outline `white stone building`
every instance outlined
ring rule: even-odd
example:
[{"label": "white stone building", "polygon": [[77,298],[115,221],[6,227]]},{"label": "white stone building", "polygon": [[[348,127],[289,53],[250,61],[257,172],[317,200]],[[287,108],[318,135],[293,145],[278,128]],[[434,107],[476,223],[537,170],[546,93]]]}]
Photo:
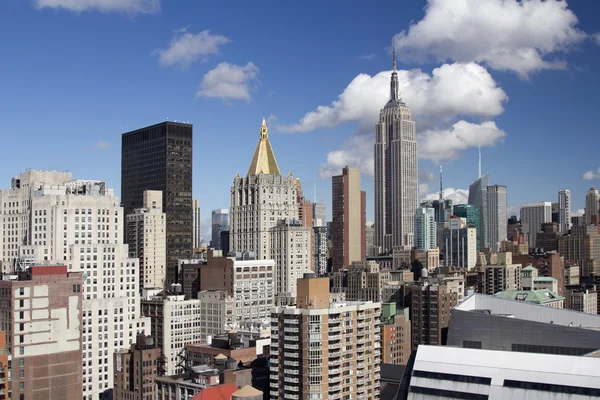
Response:
[{"label": "white stone building", "polygon": [[435,210],[432,208],[422,206],[417,209],[415,216],[415,246],[417,249],[428,250],[436,247],[437,239],[437,227],[435,219]]},{"label": "white stone building", "polygon": [[586,196],[585,203],[585,224],[588,225],[592,224],[593,220],[593,216],[597,218],[599,216],[600,202],[600,196],[598,191],[595,187],[591,187],[588,191]]},{"label": "white stone building", "polygon": [[29,221],[31,231],[25,235],[27,241],[18,248],[19,262],[23,264],[45,260],[68,264],[68,272],[83,272],[83,377],[84,381],[83,396],[87,399],[96,399],[109,394],[113,386],[113,352],[130,347],[139,331],[149,335],[148,319],[140,318],[139,273],[139,264],[137,259],[128,258],[128,248],[123,243],[123,211],[112,190],[106,188],[105,182],[80,180],[57,183],[61,176],[58,172],[46,174],[57,179],[52,183],[26,188],[21,180],[23,195],[27,205],[22,215],[23,219]]},{"label": "white stone building", "polygon": [[487,227],[487,238],[490,247],[493,251],[497,252],[501,250],[501,242],[506,241],[507,237],[507,187],[500,185],[487,186]]},{"label": "white stone building", "polygon": [[166,215],[162,210],[162,191],[156,191],[146,190],[143,195],[144,208],[135,209],[133,213],[127,216],[127,227],[126,232],[130,258],[138,258],[140,266],[140,290],[144,288],[164,288],[166,277]]},{"label": "white stone building", "polygon": [[286,176],[281,175],[269,140],[266,122],[263,120],[258,143],[249,169],[245,178],[236,175],[231,191],[230,230],[230,250],[254,252],[259,259],[269,259],[271,251],[271,239],[270,230],[276,225],[278,221],[286,218],[299,219],[299,209],[297,203],[297,179],[290,174]]},{"label": "white stone building", "polygon": [[558,194],[559,218],[560,231],[563,233],[567,233],[571,228],[571,194],[570,190],[561,190]]},{"label": "white stone building", "polygon": [[201,308],[200,317],[200,341],[206,342],[208,336],[214,337],[222,334],[233,328],[236,321],[235,306],[236,302],[235,298],[229,295],[226,290],[205,290],[198,293],[198,299]]},{"label": "white stone building", "polygon": [[528,228],[529,248],[535,248],[537,236],[537,232],[541,231],[542,223],[548,222],[552,222],[552,206],[550,202],[537,202],[523,205],[520,211],[520,217],[522,226]]},{"label": "white stone building", "polygon": [[163,292],[148,299],[142,300],[143,315],[151,319],[151,334],[162,348],[165,365],[163,366],[165,375],[172,375],[184,372],[182,355],[186,344],[196,343],[201,340],[200,323],[201,308],[199,299],[186,300],[184,294],[173,292]]},{"label": "white stone building", "polygon": [[312,272],[311,267],[311,247],[313,246],[311,233],[312,228],[302,226],[301,222],[297,220],[286,219],[279,221],[277,225],[271,229],[271,257],[275,262],[276,269],[275,284],[275,290],[276,294],[287,294],[296,295],[297,279],[302,278],[305,272]]}]

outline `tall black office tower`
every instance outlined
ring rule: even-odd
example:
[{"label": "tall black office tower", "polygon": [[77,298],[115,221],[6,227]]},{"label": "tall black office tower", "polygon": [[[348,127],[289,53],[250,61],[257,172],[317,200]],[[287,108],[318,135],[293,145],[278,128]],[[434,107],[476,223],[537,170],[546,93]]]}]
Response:
[{"label": "tall black office tower", "polygon": [[165,122],[122,134],[122,165],[121,188],[122,205],[126,215],[143,206],[143,190],[161,190],[163,194],[163,209],[166,214],[166,231],[167,268],[166,285],[177,282],[178,260],[191,258],[193,253],[192,194],[192,124]]}]

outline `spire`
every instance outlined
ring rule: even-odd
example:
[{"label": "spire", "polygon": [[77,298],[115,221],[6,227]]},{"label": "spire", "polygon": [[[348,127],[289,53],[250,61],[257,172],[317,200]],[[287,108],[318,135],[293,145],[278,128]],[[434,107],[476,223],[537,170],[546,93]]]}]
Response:
[{"label": "spire", "polygon": [[260,133],[259,139],[250,167],[248,171],[248,175],[268,174],[281,175],[268,137],[268,127],[265,118],[263,118]]},{"label": "spire", "polygon": [[439,200],[441,204],[443,201],[443,183],[442,166],[440,163],[440,185]]},{"label": "spire", "polygon": [[482,176],[482,169],[481,152],[481,147],[479,144],[478,153],[478,178],[481,178]]},{"label": "spire", "polygon": [[392,48],[393,68],[390,85],[390,99],[388,102],[387,106],[395,106],[402,102],[400,98],[399,91],[398,77],[396,65],[396,56],[394,44],[392,42]]}]

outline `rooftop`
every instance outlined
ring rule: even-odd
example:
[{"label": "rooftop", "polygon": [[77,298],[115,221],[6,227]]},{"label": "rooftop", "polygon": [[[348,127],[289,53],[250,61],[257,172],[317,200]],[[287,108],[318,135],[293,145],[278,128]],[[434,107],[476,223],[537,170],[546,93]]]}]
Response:
[{"label": "rooftop", "polygon": [[538,304],[543,304],[551,302],[556,301],[564,300],[564,297],[558,295],[548,289],[541,289],[539,290],[531,290],[527,291],[519,290],[512,290],[500,292],[496,293],[494,296],[501,298],[512,300],[521,301]]},{"label": "rooftop", "polygon": [[238,389],[237,385],[231,384],[224,384],[226,385],[221,385],[210,388],[204,389],[191,398],[191,400],[230,400],[232,396]]},{"label": "rooftop", "polygon": [[263,119],[258,143],[251,163],[248,172],[248,176],[252,175],[267,174],[280,175],[280,173],[268,135],[268,128],[265,119]]},{"label": "rooftop", "polygon": [[480,294],[473,294],[465,299],[462,303],[454,307],[452,311],[456,310],[466,312],[483,312],[500,317],[504,317],[509,316],[513,318],[544,323],[551,323],[564,326],[580,327],[586,329],[600,329],[600,315],[594,314],[589,314],[566,309],[550,307],[538,304],[499,297]]}]

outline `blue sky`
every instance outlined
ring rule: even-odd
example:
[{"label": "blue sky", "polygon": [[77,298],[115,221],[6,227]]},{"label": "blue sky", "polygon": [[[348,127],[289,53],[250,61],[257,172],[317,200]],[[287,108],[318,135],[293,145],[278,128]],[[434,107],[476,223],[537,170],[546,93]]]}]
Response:
[{"label": "blue sky", "polygon": [[120,192],[120,133],[164,120],[191,121],[194,125],[194,197],[200,200],[204,220],[214,208],[229,208],[229,189],[236,172],[245,175],[257,140],[262,117],[268,117],[272,142],[281,171],[300,177],[311,200],[315,179],[318,198],[330,202],[330,175],[346,164],[363,167],[363,189],[368,192],[368,216],[372,217],[373,180],[370,175],[373,132],[378,110],[385,103],[391,67],[390,48],[394,37],[404,98],[414,112],[420,137],[422,195],[436,191],[438,163],[443,163],[445,187],[465,190],[477,174],[477,144],[482,144],[483,170],[491,174],[491,182],[507,185],[511,211],[526,202],[541,200],[556,201],[558,189],[571,189],[574,210],[582,208],[587,187],[598,184],[599,169],[597,120],[600,56],[599,2],[590,0],[555,2],[503,3],[498,0],[379,1],[376,6],[361,1],[245,2],[218,2],[137,0],[5,0],[0,3],[0,25],[5,40],[0,42],[0,133],[4,150],[0,170],[1,187],[9,187],[11,177],[28,168],[70,170],[76,178],[101,179]]}]

